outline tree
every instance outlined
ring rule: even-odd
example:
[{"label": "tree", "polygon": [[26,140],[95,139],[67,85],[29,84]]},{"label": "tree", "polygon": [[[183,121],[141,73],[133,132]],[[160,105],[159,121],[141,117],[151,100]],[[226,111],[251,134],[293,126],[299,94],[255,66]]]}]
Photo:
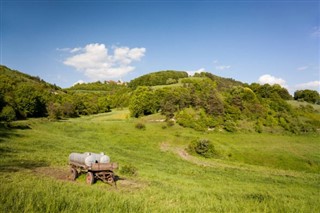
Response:
[{"label": "tree", "polygon": [[296,100],[300,100],[305,101],[311,103],[320,103],[320,96],[318,92],[314,90],[310,90],[306,89],[307,90],[297,90],[294,94],[294,99]]},{"label": "tree", "polygon": [[58,103],[50,102],[52,103],[49,103],[47,107],[48,115],[49,118],[55,120],[60,119],[62,115],[61,105]]},{"label": "tree", "polygon": [[42,117],[46,116],[47,111],[46,109],[45,92],[40,90],[42,90],[41,86],[38,88],[33,85],[27,83],[23,83],[18,85],[17,89],[15,91],[15,96],[14,100],[18,111],[20,115],[21,116],[25,118],[30,117]]},{"label": "tree", "polygon": [[130,101],[129,107],[130,113],[131,111],[131,116],[135,117],[139,117],[143,115],[147,115],[152,114],[158,111],[159,107],[159,106],[156,101],[154,92],[150,87],[142,86],[137,88],[134,92]]},{"label": "tree", "polygon": [[174,113],[189,106],[191,102],[191,98],[190,93],[188,89],[183,87],[165,87],[167,88],[157,89],[155,92],[155,96],[156,101],[159,106],[160,104],[161,114],[165,115],[167,119],[174,117]]},{"label": "tree", "polygon": [[287,89],[284,88],[277,84],[273,85],[266,84],[262,85],[255,83],[254,83],[250,85],[250,87],[256,94],[258,96],[262,98],[276,98],[280,97],[282,99],[287,100],[291,100],[292,98]]},{"label": "tree", "polygon": [[139,86],[152,86],[161,85],[172,84],[178,82],[178,79],[183,78],[187,78],[188,76],[187,72],[180,71],[166,70],[168,71],[163,71],[155,72],[144,75],[132,80],[128,85],[130,88],[135,89]]},{"label": "tree", "polygon": [[4,121],[9,122],[16,120],[16,114],[14,110],[11,106],[7,105],[8,106],[5,106],[2,110],[0,114],[0,121]]}]

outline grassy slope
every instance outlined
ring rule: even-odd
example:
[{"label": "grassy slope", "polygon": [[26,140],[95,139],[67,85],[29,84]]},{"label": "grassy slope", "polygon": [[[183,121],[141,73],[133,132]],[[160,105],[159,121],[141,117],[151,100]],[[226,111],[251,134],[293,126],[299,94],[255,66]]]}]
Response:
[{"label": "grassy slope", "polygon": [[[287,136],[260,134],[199,133],[189,129],[184,129],[178,126],[163,128],[165,124],[158,121],[161,117],[157,115],[138,120],[128,119],[126,110],[57,122],[48,122],[44,120],[31,120],[15,123],[17,128],[9,131],[0,129],[0,170],[1,181],[0,212],[169,212],[320,212],[319,185],[320,157],[318,136]],[[138,175],[133,177],[118,174],[127,179],[118,182],[118,190],[99,182],[91,186],[85,185],[84,174],[74,182],[67,180],[68,172],[67,160],[70,152],[84,152],[86,151],[99,152],[103,151],[121,165],[134,165],[138,170]],[[214,142],[215,146],[221,153],[221,158],[211,160],[190,156],[183,150],[194,138],[207,138]],[[145,122],[146,130],[135,129],[135,122]]]},{"label": "grassy slope", "polygon": [[289,100],[291,101],[287,101],[290,105],[296,108],[298,108],[302,105],[303,106],[309,105],[313,107],[316,111],[320,112],[320,105],[315,104],[311,104],[307,102],[302,102],[294,100]]},{"label": "grassy slope", "polygon": [[202,77],[189,77],[187,78],[180,78],[178,82],[178,83],[166,85],[162,85],[152,86],[152,88],[159,89],[167,87],[179,87],[183,86],[182,80],[185,79],[196,80],[200,81],[208,78]]}]

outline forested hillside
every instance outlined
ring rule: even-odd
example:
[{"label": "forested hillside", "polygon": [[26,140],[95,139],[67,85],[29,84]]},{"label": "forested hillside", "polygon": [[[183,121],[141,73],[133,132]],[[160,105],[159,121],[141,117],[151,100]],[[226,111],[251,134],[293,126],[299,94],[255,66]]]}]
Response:
[{"label": "forested hillside", "polygon": [[38,77],[33,77],[10,69],[4,66],[0,66],[0,120],[5,121],[12,121],[18,119],[26,119],[32,117],[48,117],[51,119],[56,119],[80,116],[105,112],[109,112],[111,108],[126,107],[129,102],[129,95],[128,88],[124,85],[119,85],[115,82],[101,83],[99,82],[87,84],[87,89],[81,88],[81,85],[76,85],[69,89],[62,89],[54,85],[52,85],[42,80]]},{"label": "forested hillside", "polygon": [[188,73],[183,71],[179,71],[167,70],[168,71],[163,71],[155,72],[144,75],[132,80],[129,84],[128,86],[133,89],[135,89],[139,86],[151,86],[164,85],[168,85],[178,83],[179,79],[188,77]]},{"label": "forested hillside", "polygon": [[10,69],[4,66],[0,66],[0,120],[8,122],[18,119],[24,119],[32,117],[47,117],[51,119],[58,119],[106,112],[110,112],[113,108],[120,108],[129,107],[132,117],[139,117],[157,113],[160,113],[166,117],[168,122],[174,123],[201,131],[222,131],[267,132],[278,133],[289,132],[297,134],[314,132],[318,132],[320,128],[320,111],[313,105],[295,101],[293,105],[292,99],[314,103],[319,103],[319,92],[306,90],[296,92],[293,98],[286,89],[278,85],[262,85],[255,83],[249,85],[232,79],[223,78],[212,74],[204,72],[189,78],[187,72],[175,71],[161,71],[145,75],[135,79],[128,83],[109,81],[78,84],[68,89],[62,89],[46,82],[37,77],[33,77]]}]

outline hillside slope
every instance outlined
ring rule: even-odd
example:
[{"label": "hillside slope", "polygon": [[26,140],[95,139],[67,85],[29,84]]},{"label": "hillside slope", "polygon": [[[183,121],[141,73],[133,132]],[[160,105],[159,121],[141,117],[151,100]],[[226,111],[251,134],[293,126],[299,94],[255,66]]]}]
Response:
[{"label": "hillside slope", "polygon": [[[0,212],[136,212],[269,212],[320,212],[319,191],[319,177],[320,161],[318,152],[319,142],[318,137],[310,135],[295,136],[251,133],[253,134],[213,132],[207,134],[177,125],[167,126],[159,115],[146,116],[138,119],[128,117],[129,110],[114,110],[113,112],[70,119],[60,122],[50,122],[39,119],[13,122],[14,129],[0,129],[0,176],[1,180],[0,201]],[[69,180],[70,173],[68,163],[68,155],[73,152],[105,152],[115,162],[119,163],[119,168],[116,172],[122,179],[117,182],[117,189],[99,181],[92,185],[86,185],[84,173],[74,181]],[[188,155],[185,150],[192,141],[200,138],[210,139],[220,154],[218,158],[206,158]],[[136,123],[145,123],[145,130],[136,128]]]},{"label": "hillside slope", "polygon": [[167,120],[174,118],[176,122],[182,126],[191,128],[201,131],[213,130],[234,132],[238,131],[255,132],[268,132],[279,133],[288,132],[296,134],[315,133],[320,129],[320,121],[319,110],[310,105],[296,107],[288,102],[292,97],[287,90],[279,85],[262,85],[254,83],[250,85],[231,79],[224,78],[208,73],[197,74],[193,77],[189,77],[186,71],[161,71],[144,75],[127,83],[109,81],[78,84],[68,89],[63,90],[38,78],[1,66],[0,71],[0,121],[9,122],[18,119],[24,119],[32,117],[48,117],[52,120],[108,112],[116,108],[129,107],[131,116],[138,117],[158,113],[165,115]]}]

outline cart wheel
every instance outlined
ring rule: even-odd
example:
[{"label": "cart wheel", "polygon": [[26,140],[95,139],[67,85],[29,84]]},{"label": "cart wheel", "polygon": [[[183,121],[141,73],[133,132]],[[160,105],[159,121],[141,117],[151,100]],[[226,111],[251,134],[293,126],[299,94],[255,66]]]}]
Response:
[{"label": "cart wheel", "polygon": [[87,172],[86,179],[86,183],[92,185],[94,182],[95,181],[94,176],[92,172]]},{"label": "cart wheel", "polygon": [[77,176],[78,178],[78,173],[76,169],[74,168],[72,168],[70,169],[71,173],[71,180],[74,180],[72,181],[76,180]]}]

